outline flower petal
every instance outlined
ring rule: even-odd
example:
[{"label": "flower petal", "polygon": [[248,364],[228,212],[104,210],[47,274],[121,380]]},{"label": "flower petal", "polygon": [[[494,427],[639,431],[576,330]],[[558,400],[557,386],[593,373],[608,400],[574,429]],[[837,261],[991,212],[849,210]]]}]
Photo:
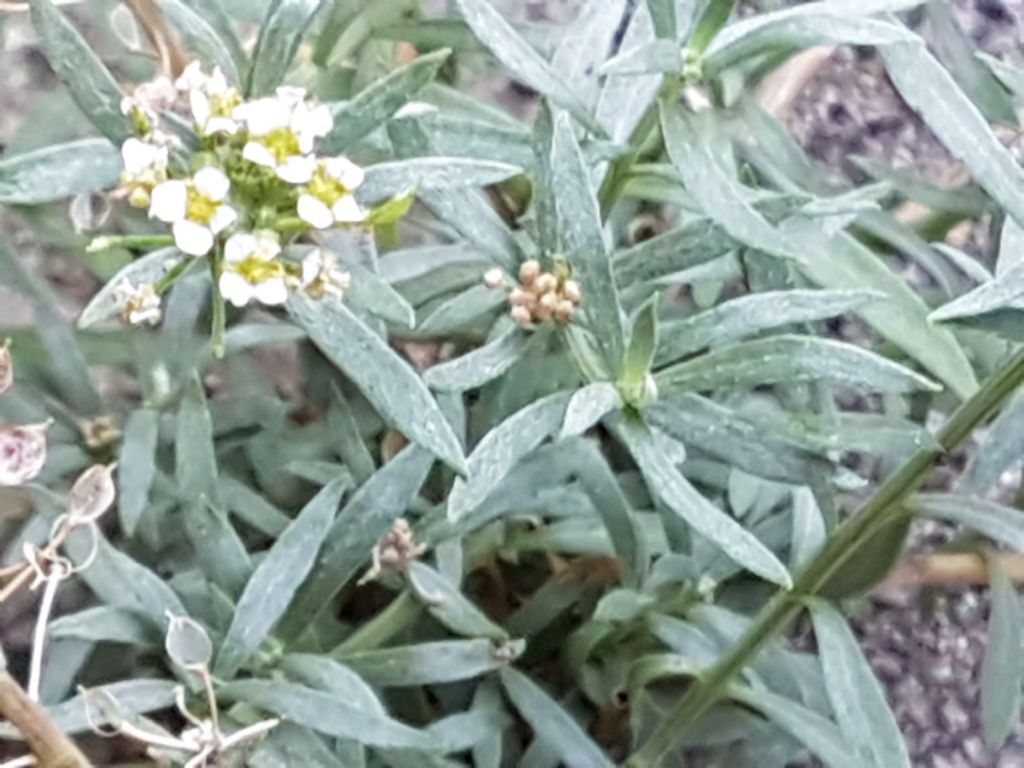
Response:
[{"label": "flower petal", "polygon": [[336,202],[332,210],[334,218],[337,222],[354,224],[363,222],[366,218],[367,214],[366,210],[361,206],[353,195],[345,195]]},{"label": "flower petal", "polygon": [[127,174],[135,176],[156,165],[166,165],[167,151],[165,147],[158,147],[136,138],[129,138],[122,144],[121,151],[123,165]]},{"label": "flower petal", "polygon": [[211,107],[209,98],[202,90],[193,90],[189,92],[189,103],[194,122],[199,127],[201,132],[205,132],[207,122],[209,121],[211,114]]},{"label": "flower petal", "polygon": [[267,97],[249,102],[238,107],[234,112],[234,118],[244,120],[250,133],[255,136],[265,136],[277,130],[288,127],[292,111],[290,107],[279,99],[271,97]]},{"label": "flower petal", "polygon": [[249,141],[243,149],[243,157],[250,162],[266,167],[273,168],[277,167],[277,161],[275,157],[267,147],[255,141]]},{"label": "flower petal", "polygon": [[187,213],[188,189],[185,182],[178,180],[170,180],[157,185],[152,191],[149,212],[150,217],[168,223],[173,223],[184,219]]},{"label": "flower petal", "polygon": [[326,166],[327,174],[341,183],[347,190],[354,191],[361,186],[365,178],[365,170],[346,157],[338,156],[326,160]]},{"label": "flower petal", "polygon": [[237,307],[244,307],[251,301],[255,294],[254,287],[241,275],[237,272],[228,269],[221,276],[218,284],[221,293],[225,300]]},{"label": "flower petal", "polygon": [[224,252],[226,263],[238,263],[243,261],[255,252],[259,248],[259,243],[257,237],[250,233],[241,232],[232,235],[226,240]]},{"label": "flower petal", "polygon": [[184,220],[173,223],[173,232],[175,243],[180,250],[187,254],[195,256],[204,256],[212,249],[214,242],[214,236],[210,229],[189,220]]},{"label": "flower petal", "polygon": [[220,205],[210,222],[209,227],[214,234],[218,234],[233,225],[238,219],[238,212],[232,207],[228,205]]},{"label": "flower petal", "polygon": [[283,277],[279,277],[263,281],[254,286],[254,295],[257,301],[265,305],[272,306],[277,306],[285,303],[288,298],[288,291],[286,282]]},{"label": "flower petal", "polygon": [[213,166],[208,166],[197,171],[193,177],[193,182],[197,191],[214,201],[220,202],[226,198],[230,189],[230,181],[222,170]]},{"label": "flower petal", "polygon": [[297,213],[301,219],[317,229],[325,229],[331,227],[334,223],[334,218],[330,208],[319,199],[309,194],[302,194],[299,199],[297,205]]},{"label": "flower petal", "polygon": [[280,179],[293,184],[305,184],[311,181],[316,171],[316,160],[312,155],[290,157],[276,169],[276,174]]}]

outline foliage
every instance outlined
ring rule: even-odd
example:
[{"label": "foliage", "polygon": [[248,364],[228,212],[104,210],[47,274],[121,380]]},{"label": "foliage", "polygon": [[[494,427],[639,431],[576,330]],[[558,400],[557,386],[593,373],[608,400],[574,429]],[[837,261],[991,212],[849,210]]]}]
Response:
[{"label": "foliage", "polygon": [[[1024,94],[1024,72],[971,54],[940,63],[904,19],[921,0],[825,0],[740,17],[729,0],[589,0],[566,29],[512,23],[491,0],[456,0],[446,16],[432,16],[410,0],[163,1],[164,43],[185,46],[186,72],[153,72],[152,60],[105,38],[96,52],[53,0],[30,0],[38,42],[86,123],[49,127],[0,161],[0,203],[35,224],[39,240],[72,249],[104,284],[71,327],[48,286],[0,246],[0,279],[32,302],[36,331],[10,330],[17,385],[0,402],[4,440],[36,433],[4,485],[21,484],[36,513],[8,546],[9,560],[45,537],[60,510],[50,493],[94,464],[116,465],[118,525],[106,523],[83,579],[96,601],[53,622],[41,697],[58,726],[73,736],[98,726],[191,765],[224,764],[242,749],[249,765],[681,765],[681,745],[735,765],[785,765],[810,752],[830,765],[909,766],[909,757],[884,694],[837,606],[877,584],[898,556],[912,515],[951,520],[1011,549],[1024,547],[1022,511],[979,498],[1020,461],[1021,400],[1002,410],[956,493],[914,494],[937,459],[965,441],[1021,384],[1023,173],[989,122],[1012,122]],[[900,93],[971,173],[973,185],[951,193],[906,172],[861,163],[874,182],[857,188],[818,169],[760,102],[758,86],[800,51],[819,43],[875,46]],[[995,603],[981,702],[990,747],[1003,742],[1020,712],[1020,608],[1008,577],[991,558]],[[1001,230],[994,268],[939,242],[954,225],[984,215]],[[499,70],[539,94],[529,120],[469,94]],[[73,197],[72,213],[107,193],[111,210],[69,240],[61,201]],[[818,651],[794,648],[783,633],[803,613]],[[63,549],[80,566],[91,546],[70,536]],[[909,224],[897,212],[909,200],[930,214]],[[949,18],[937,27],[962,51],[963,35]],[[905,260],[928,277],[911,284],[897,268]],[[11,384],[10,364],[0,355],[0,390]],[[104,387],[113,370],[131,386]]]}]

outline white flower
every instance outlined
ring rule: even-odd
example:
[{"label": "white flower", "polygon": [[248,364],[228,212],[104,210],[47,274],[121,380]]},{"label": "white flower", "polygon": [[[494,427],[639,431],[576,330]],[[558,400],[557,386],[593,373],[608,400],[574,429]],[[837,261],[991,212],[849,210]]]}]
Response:
[{"label": "white flower", "polygon": [[152,190],[167,179],[168,150],[166,146],[159,146],[134,138],[129,138],[122,144],[121,153],[124,170],[119,181],[120,187],[127,193],[130,204],[135,207],[144,208],[149,206]]},{"label": "white flower", "polygon": [[173,83],[167,77],[158,77],[153,80],[142,84],[135,89],[132,96],[123,98],[120,105],[122,113],[132,117],[140,134],[145,137],[150,137],[154,130],[159,118],[160,113],[173,109],[178,99],[178,93]]},{"label": "white flower", "polygon": [[198,62],[191,62],[176,82],[177,88],[187,93],[190,110],[195,124],[200,135],[210,135],[219,133],[234,134],[238,129],[238,121],[232,117],[233,113],[242,103],[242,97],[237,89],[229,85],[225,76],[219,67],[214,67],[209,76],[203,72]]},{"label": "white flower", "polygon": [[213,248],[215,236],[235,223],[239,215],[226,201],[230,187],[230,180],[219,168],[207,167],[197,171],[190,181],[174,180],[163,182],[153,189],[149,216],[171,224],[176,246],[187,255],[201,256],[206,254]]},{"label": "white flower", "polygon": [[334,157],[320,161],[312,178],[298,199],[297,210],[299,217],[315,228],[324,229],[338,224],[355,224],[363,222],[368,213],[356,200],[354,192],[363,182],[365,174],[362,168],[343,157]]},{"label": "white flower", "polygon": [[12,387],[14,382],[14,368],[12,356],[10,350],[9,341],[0,345],[0,396]]},{"label": "white flower", "polygon": [[49,423],[0,428],[0,486],[14,486],[21,485],[34,479],[43,469],[47,456],[47,435]]},{"label": "white flower", "polygon": [[151,284],[143,284],[135,288],[128,280],[123,280],[114,287],[114,297],[117,304],[120,308],[120,314],[123,321],[133,326],[150,325],[155,325],[160,322],[162,316],[161,299]]},{"label": "white flower", "polygon": [[337,260],[335,254],[318,249],[314,249],[304,258],[301,265],[302,271],[301,281],[304,289],[309,295],[315,298],[329,297],[340,300],[351,283],[351,276],[337,265]]},{"label": "white flower", "polygon": [[327,106],[310,104],[306,99],[306,91],[300,88],[280,87],[274,96],[254,100],[240,105],[233,112],[233,118],[244,123],[249,135],[242,156],[251,162],[274,170],[277,176],[287,182],[295,184],[309,183],[316,169],[316,158],[312,155],[316,139],[326,135],[333,126],[333,118]]},{"label": "white flower", "polygon": [[288,275],[285,266],[278,258],[281,248],[276,236],[269,232],[254,233],[238,233],[231,236],[225,244],[224,270],[219,280],[219,288],[224,298],[236,307],[242,307],[254,300],[266,305],[274,306],[284,304],[288,297]]}]

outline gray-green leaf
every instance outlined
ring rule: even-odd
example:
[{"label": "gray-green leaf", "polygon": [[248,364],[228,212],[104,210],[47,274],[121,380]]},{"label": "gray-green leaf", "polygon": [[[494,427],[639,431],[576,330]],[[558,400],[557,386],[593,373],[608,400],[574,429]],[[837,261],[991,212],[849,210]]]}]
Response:
[{"label": "gray-green leaf", "polygon": [[1001,749],[1020,719],[1022,682],[1024,682],[1024,665],[1021,654],[1023,617],[1016,588],[1002,566],[997,556],[990,556],[988,560],[992,597],[987,648],[982,662],[980,686],[981,717],[985,741],[990,750],[995,752]]},{"label": "gray-green leaf", "polygon": [[111,188],[116,184],[121,168],[121,159],[116,149],[106,139],[83,139],[6,157],[0,163],[0,204],[13,205],[36,205],[66,198],[82,193]]},{"label": "gray-green leaf", "polygon": [[154,410],[143,408],[132,413],[125,426],[120,456],[118,464],[119,516],[122,528],[128,536],[134,536],[136,528],[149,501],[150,489],[156,474],[155,455],[159,431],[159,413]]},{"label": "gray-green leaf", "polygon": [[378,202],[413,189],[420,190],[444,190],[456,188],[485,186],[498,183],[521,173],[521,168],[501,162],[454,157],[425,157],[379,163],[367,168],[365,181],[359,189],[359,197],[368,202]]},{"label": "gray-green leaf", "polygon": [[322,4],[320,0],[274,0],[268,6],[253,55],[252,65],[248,81],[247,93],[252,96],[262,96],[268,94],[282,83],[301,42],[304,33]]}]

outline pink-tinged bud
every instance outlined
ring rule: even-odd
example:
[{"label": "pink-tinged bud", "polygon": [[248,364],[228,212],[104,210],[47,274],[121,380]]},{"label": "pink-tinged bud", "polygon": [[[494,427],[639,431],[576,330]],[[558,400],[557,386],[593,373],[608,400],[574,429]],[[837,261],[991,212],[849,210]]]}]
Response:
[{"label": "pink-tinged bud", "polygon": [[9,348],[9,344],[0,345],[0,396],[13,386],[14,376],[13,360]]},{"label": "pink-tinged bud", "polygon": [[532,316],[530,310],[524,306],[514,306],[511,311],[511,317],[519,326],[526,327],[530,326],[532,323]]},{"label": "pink-tinged bud", "polygon": [[519,274],[520,282],[525,286],[530,286],[541,273],[541,266],[538,260],[531,259],[525,262],[521,265]]},{"label": "pink-tinged bud", "polygon": [[501,269],[496,267],[489,270],[484,274],[484,282],[487,287],[494,289],[502,287],[506,284],[506,277],[504,271]]},{"label": "pink-tinged bud", "polygon": [[558,287],[558,282],[556,277],[550,273],[544,273],[535,280],[534,286],[534,290],[537,294],[541,295],[556,291]]},{"label": "pink-tinged bud", "polygon": [[109,509],[117,496],[112,476],[114,465],[93,465],[82,473],[76,480],[70,492],[68,503],[68,514],[71,521],[76,524],[93,522]]},{"label": "pink-tinged bud", "polygon": [[573,280],[568,280],[563,284],[562,291],[563,297],[574,304],[578,304],[581,300],[581,290],[579,284]]},{"label": "pink-tinged bud", "polygon": [[516,288],[511,291],[509,297],[510,303],[515,307],[523,307],[529,309],[536,305],[537,297],[531,292]]},{"label": "pink-tinged bud", "polygon": [[541,296],[539,303],[540,307],[549,312],[553,312],[558,306],[560,301],[557,295],[551,291]]},{"label": "pink-tinged bud", "polygon": [[576,309],[575,304],[568,300],[564,299],[559,301],[554,310],[555,318],[562,322],[568,322],[574,314]]},{"label": "pink-tinged bud", "polygon": [[39,475],[45,465],[47,456],[47,434],[50,423],[32,425],[5,427],[0,428],[0,486],[16,486],[25,484]]}]

